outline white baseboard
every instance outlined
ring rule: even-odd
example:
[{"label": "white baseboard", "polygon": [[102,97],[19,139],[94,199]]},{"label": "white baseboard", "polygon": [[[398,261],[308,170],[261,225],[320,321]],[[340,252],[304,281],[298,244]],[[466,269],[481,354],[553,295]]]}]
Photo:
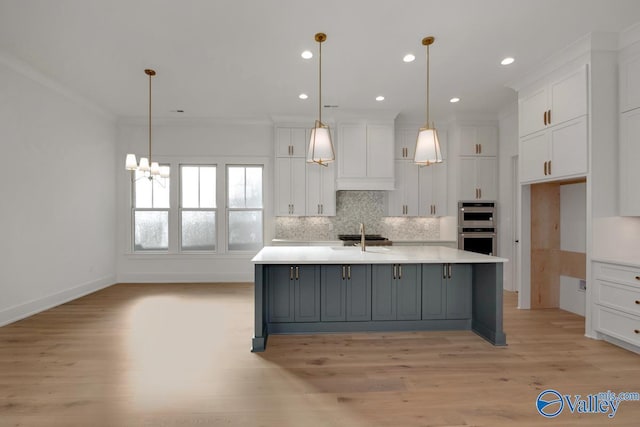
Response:
[{"label": "white baseboard", "polygon": [[197,272],[193,273],[187,272],[175,272],[170,273],[160,272],[146,272],[124,273],[117,275],[118,283],[219,283],[254,282],[254,271],[248,272],[219,272],[211,273]]},{"label": "white baseboard", "polygon": [[116,283],[115,276],[109,275],[74,287],[66,290],[4,309],[0,311],[0,327],[25,318],[40,312],[73,300],[110,286]]}]

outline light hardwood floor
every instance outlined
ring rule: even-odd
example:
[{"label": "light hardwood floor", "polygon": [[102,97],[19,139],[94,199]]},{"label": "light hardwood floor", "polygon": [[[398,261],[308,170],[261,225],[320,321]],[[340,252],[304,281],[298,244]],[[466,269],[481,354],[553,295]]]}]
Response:
[{"label": "light hardwood floor", "polygon": [[549,425],[640,426],[640,402],[623,402],[613,420],[601,414],[571,414],[567,410],[551,421],[537,414],[534,401],[541,391],[551,387],[565,394],[586,395],[603,391],[640,391],[640,356],[609,344],[584,338],[584,318],[556,309],[529,311],[516,310],[516,294],[505,293],[505,328],[509,347],[495,348],[469,331],[270,336],[266,353],[249,353],[253,322],[253,284],[120,284],[4,327],[0,328],[0,426],[468,426]]}]

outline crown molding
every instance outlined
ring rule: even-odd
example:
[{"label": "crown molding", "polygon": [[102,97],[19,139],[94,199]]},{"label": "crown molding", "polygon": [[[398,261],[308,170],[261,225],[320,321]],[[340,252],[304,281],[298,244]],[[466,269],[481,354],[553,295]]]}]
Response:
[{"label": "crown molding", "polygon": [[31,80],[36,83],[48,89],[53,91],[80,106],[91,110],[110,121],[116,122],[116,116],[102,107],[54,80],[22,60],[4,51],[0,51],[0,63],[20,75]]}]

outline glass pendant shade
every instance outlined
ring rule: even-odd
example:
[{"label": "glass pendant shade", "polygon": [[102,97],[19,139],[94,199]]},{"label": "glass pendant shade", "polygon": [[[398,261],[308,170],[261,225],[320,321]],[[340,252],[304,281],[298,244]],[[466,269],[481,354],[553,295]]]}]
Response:
[{"label": "glass pendant shade", "polygon": [[311,131],[307,160],[308,163],[317,163],[322,165],[335,161],[335,153],[334,151],[329,127],[319,121],[315,121],[315,126]]},{"label": "glass pendant shade", "polygon": [[159,170],[160,177],[164,178],[168,178],[170,175],[170,167],[168,166],[160,166],[160,172]]},{"label": "glass pendant shade", "polygon": [[160,173],[160,167],[158,163],[159,162],[152,162],[150,172],[151,170],[151,175],[159,175]]},{"label": "glass pendant shade", "polygon": [[139,170],[145,172],[150,171],[149,161],[148,158],[144,157],[141,157],[140,160],[139,166]]},{"label": "glass pendant shade", "polygon": [[443,161],[438,137],[436,129],[434,128],[425,127],[420,129],[417,139],[414,160],[416,164],[427,166],[436,163],[440,163]]},{"label": "glass pendant shade", "polygon": [[137,169],[137,162],[135,154],[127,154],[126,157],[125,166],[126,170],[132,171]]}]

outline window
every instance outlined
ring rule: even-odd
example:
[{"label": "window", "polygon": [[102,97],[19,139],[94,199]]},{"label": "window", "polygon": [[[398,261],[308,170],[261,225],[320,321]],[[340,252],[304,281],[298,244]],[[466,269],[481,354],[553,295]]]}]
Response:
[{"label": "window", "polygon": [[169,237],[170,178],[156,178],[152,180],[145,176],[144,172],[136,171],[134,175],[133,195],[134,251],[168,251]]},{"label": "window", "polygon": [[263,244],[263,166],[229,166],[227,168],[227,181],[228,251],[256,251],[262,248]]},{"label": "window", "polygon": [[216,166],[182,165],[180,169],[181,194],[180,213],[181,235],[180,246],[182,251],[216,251]]}]

